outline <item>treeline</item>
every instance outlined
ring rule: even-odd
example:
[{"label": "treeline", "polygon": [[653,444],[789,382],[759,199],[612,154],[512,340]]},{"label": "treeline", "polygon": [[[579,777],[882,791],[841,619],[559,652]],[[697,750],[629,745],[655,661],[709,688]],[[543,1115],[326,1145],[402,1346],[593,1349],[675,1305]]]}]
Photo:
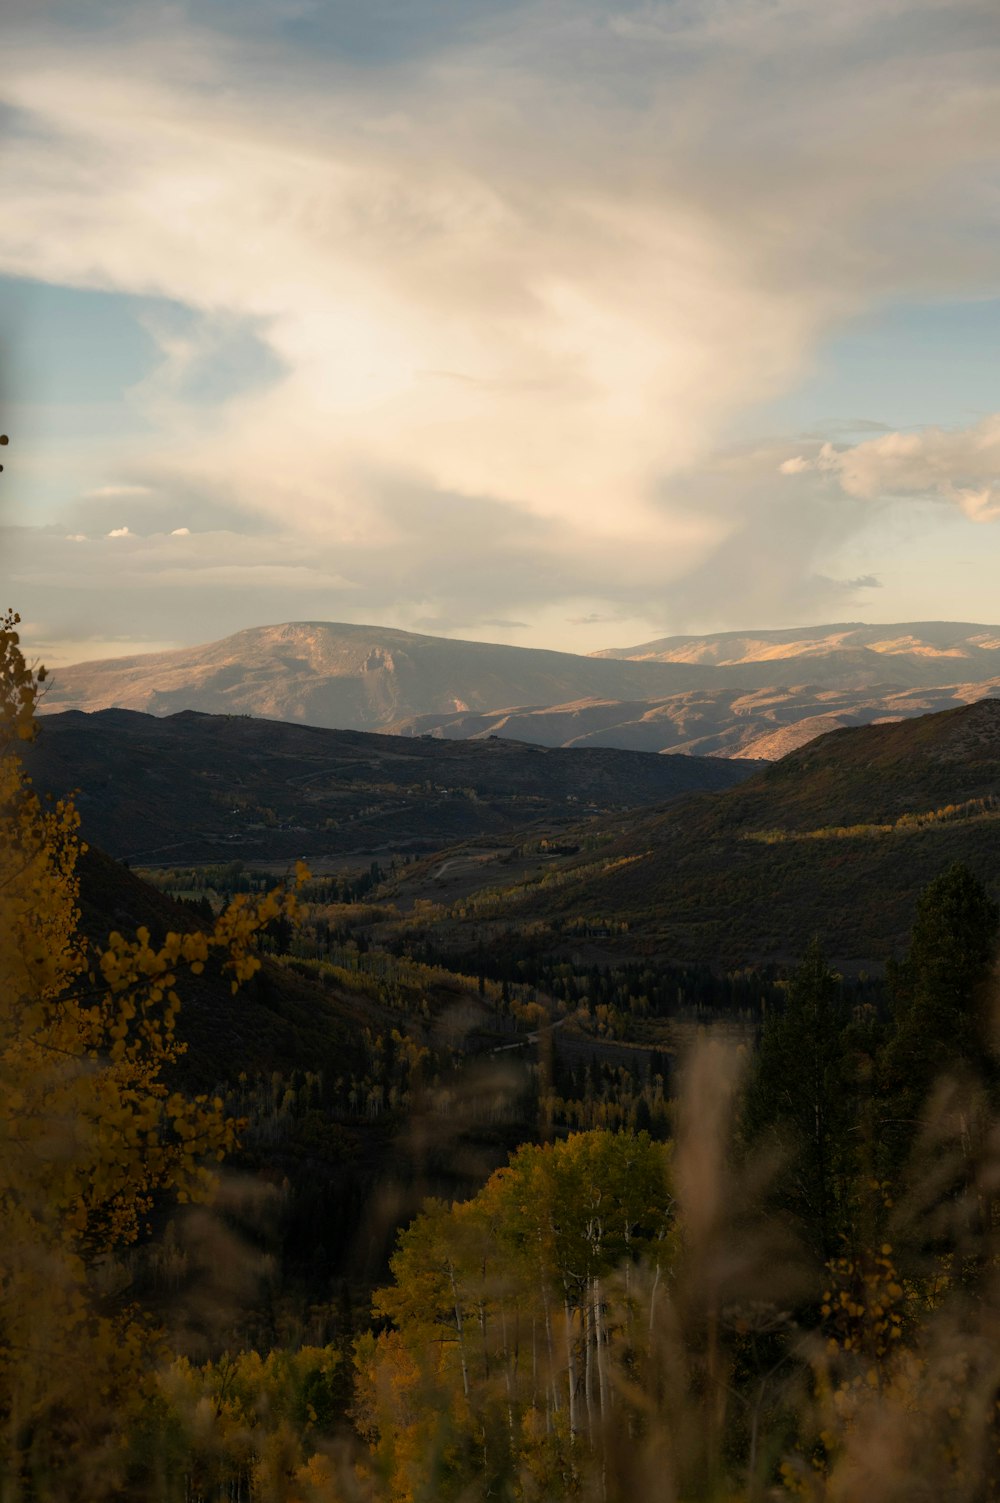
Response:
[{"label": "treeline", "polygon": [[773,844],[794,841],[869,838],[875,836],[911,834],[937,824],[996,817],[1000,810],[1000,798],[991,794],[925,811],[903,814],[891,822],[858,824],[849,826],[827,826],[809,830],[791,830],[773,829],[748,832],[745,838],[756,843]]},{"label": "treeline", "polygon": [[[788,978],[777,966],[747,967],[721,972],[708,965],[684,966],[658,962],[583,963],[552,954],[545,934],[533,936],[529,931],[464,950],[446,949],[436,943],[432,928],[415,935],[402,933],[387,942],[393,952],[428,965],[446,966],[471,976],[487,978],[509,992],[513,986],[527,986],[573,1008],[583,1005],[595,1012],[598,1007],[613,1009],[623,1020],[649,1018],[703,1021],[735,1019],[761,1024],[770,1011],[783,1008]],[[864,973],[840,982],[853,1006],[884,1006],[885,988],[883,979]]]},{"label": "treeline", "polygon": [[[240,859],[224,864],[179,868],[158,868],[142,869],[139,874],[151,885],[181,901],[204,895],[214,897],[216,902],[225,901],[238,894],[254,894],[268,891],[275,881],[272,875],[247,867]],[[374,860],[367,868],[321,877],[310,877],[303,885],[301,894],[303,901],[321,904],[351,904],[360,902],[384,882],[389,874]]]}]

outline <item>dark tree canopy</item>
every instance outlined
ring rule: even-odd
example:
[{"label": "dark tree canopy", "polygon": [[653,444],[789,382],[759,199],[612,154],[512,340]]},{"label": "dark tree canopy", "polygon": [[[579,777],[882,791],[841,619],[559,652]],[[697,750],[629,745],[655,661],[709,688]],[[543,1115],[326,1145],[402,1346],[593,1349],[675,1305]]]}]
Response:
[{"label": "dark tree canopy", "polygon": [[955,863],[930,885],[920,898],[908,955],[890,974],[894,1036],[887,1058],[891,1082],[917,1096],[925,1095],[937,1075],[952,1067],[970,1069],[981,1075],[992,1075],[995,1051],[988,984],[994,969],[1000,922],[1000,910],[981,883],[965,866]]},{"label": "dark tree canopy", "polygon": [[744,1105],[744,1132],[749,1141],[760,1145],[770,1137],[794,1155],[786,1183],[788,1208],[800,1219],[810,1241],[825,1258],[834,1251],[836,1221],[854,1101],[852,1058],[848,1032],[849,1021],[838,976],[830,969],[818,940],[813,942],[789,985],[784,1010],[767,1018]]}]

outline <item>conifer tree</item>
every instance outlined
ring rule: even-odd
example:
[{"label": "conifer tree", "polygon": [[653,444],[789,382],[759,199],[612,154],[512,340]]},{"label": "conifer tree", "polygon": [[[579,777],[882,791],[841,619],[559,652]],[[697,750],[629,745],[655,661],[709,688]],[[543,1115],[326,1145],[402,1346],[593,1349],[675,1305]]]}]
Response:
[{"label": "conifer tree", "polygon": [[792,1155],[781,1185],[788,1209],[799,1218],[814,1249],[826,1260],[835,1252],[850,1157],[849,1138],[855,1097],[847,1015],[838,977],[830,968],[818,940],[813,941],[789,985],[784,1011],[770,1014],[763,1030],[744,1104],[743,1127],[746,1140],[758,1145],[771,1141]]},{"label": "conifer tree", "polygon": [[883,1094],[887,1106],[881,1135],[888,1173],[896,1176],[923,1122],[928,1100],[936,1081],[946,1075],[963,1076],[995,1091],[997,1080],[997,1057],[992,1035],[990,983],[995,967],[1000,921],[1000,910],[980,881],[963,865],[956,862],[927,887],[919,901],[909,949],[904,961],[890,970],[893,1030],[880,1062]]}]

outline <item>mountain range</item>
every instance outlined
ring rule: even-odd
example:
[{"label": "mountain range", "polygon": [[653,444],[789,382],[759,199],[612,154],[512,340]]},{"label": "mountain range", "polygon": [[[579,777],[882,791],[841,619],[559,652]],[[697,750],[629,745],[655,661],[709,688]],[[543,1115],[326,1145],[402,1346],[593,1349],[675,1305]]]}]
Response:
[{"label": "mountain range", "polygon": [[338,729],[371,730],[452,740],[507,738],[551,746],[582,746],[773,760],[828,730],[925,714],[1000,695],[1000,628],[972,623],[833,624],[805,628],[676,636],[587,656],[434,637],[378,627],[309,622],[251,628],[205,646],[78,664],[52,674],[43,710],[124,708],[164,717],[185,710],[255,716]]}]

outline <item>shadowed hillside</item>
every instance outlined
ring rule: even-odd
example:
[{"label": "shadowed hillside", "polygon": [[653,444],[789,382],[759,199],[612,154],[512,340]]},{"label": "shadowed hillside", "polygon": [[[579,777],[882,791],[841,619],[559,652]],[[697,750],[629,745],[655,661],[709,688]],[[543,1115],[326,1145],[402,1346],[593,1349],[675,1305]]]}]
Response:
[{"label": "shadowed hillside", "polygon": [[729,787],[749,774],[752,764],[686,757],[662,757],[612,749],[553,750],[500,740],[473,743],[407,739],[253,719],[186,712],[163,719],[115,709],[90,715],[73,712],[47,717],[25,758],[39,788],[55,792],[76,786],[85,836],[117,857],[142,861],[281,860],[405,848],[432,849],[463,839],[504,834],[541,818],[564,821],[588,808],[597,811],[662,802],[682,794]]},{"label": "shadowed hillside", "polygon": [[[371,1021],[371,1014],[345,991],[327,988],[265,958],[261,971],[234,996],[228,977],[206,971],[200,977],[184,973],[180,988],[182,999],[178,1031],[189,1047],[178,1069],[184,1083],[193,1088],[209,1091],[245,1072],[251,1075],[304,1068],[341,1070],[354,1058],[360,1059],[361,1029]],[[113,929],[128,935],[145,925],[156,943],[169,931],[187,932],[200,925],[192,910],[147,884],[93,846],[79,860],[81,928],[95,942],[102,942]]]},{"label": "shadowed hillside", "polygon": [[[489,1049],[507,1036],[492,1006],[465,976],[381,960],[379,981],[366,972],[263,954],[259,971],[233,993],[230,979],[210,961],[199,976],[179,966],[177,1035],[187,1047],[171,1073],[170,1086],[222,1095],[228,1110],[244,1120],[233,1168],[256,1175],[258,1184],[283,1187],[268,1213],[269,1235],[283,1246],[281,1280],[269,1286],[270,1299],[312,1280],[313,1294],[326,1298],[333,1276],[366,1280],[382,1274],[398,1223],[415,1214],[427,1194],[469,1195],[527,1129],[519,1112],[526,1082],[519,1063],[497,1064]],[[155,946],[170,931],[188,932],[204,923],[191,907],[159,891],[93,847],[79,860],[81,931],[97,945],[116,929],[128,936],[145,925]]]},{"label": "shadowed hillside", "polygon": [[723,967],[794,959],[817,934],[839,965],[880,964],[899,950],[912,920],[917,893],[946,866],[959,859],[996,888],[1000,844],[1000,702],[992,700],[911,721],[836,731],[808,745],[726,793],[687,801],[683,806],[604,820],[605,842],[598,851],[552,863],[517,884],[465,902],[462,915],[441,922],[440,933],[467,945],[470,928],[496,935],[545,919],[549,930],[537,943],[595,959],[593,935],[600,935],[600,953],[709,963]]}]

